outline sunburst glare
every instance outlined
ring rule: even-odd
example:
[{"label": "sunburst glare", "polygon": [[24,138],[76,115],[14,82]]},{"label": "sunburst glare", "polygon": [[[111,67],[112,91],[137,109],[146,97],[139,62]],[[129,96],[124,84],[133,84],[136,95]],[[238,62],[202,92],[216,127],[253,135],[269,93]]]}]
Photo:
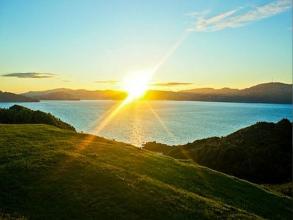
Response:
[{"label": "sunburst glare", "polygon": [[153,71],[149,70],[140,70],[142,71],[137,71],[129,74],[123,79],[122,84],[122,89],[126,91],[128,93],[127,102],[130,102],[137,99],[142,97],[144,95],[148,88],[149,83],[153,74]]}]

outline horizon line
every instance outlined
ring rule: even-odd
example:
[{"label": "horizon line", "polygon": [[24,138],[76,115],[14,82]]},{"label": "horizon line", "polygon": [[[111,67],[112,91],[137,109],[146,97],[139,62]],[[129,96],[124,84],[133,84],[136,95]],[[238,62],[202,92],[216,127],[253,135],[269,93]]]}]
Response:
[{"label": "horizon line", "polygon": [[[148,89],[145,91],[157,91],[176,92],[180,92],[188,90],[199,89],[213,89],[217,90],[226,89],[241,90],[253,87],[258,85],[265,84],[271,84],[276,83],[280,84],[293,85],[293,82],[287,82],[275,81],[271,81],[269,82],[264,82],[253,84],[252,85],[240,88],[230,87],[225,86],[223,87],[203,86],[190,88],[188,89],[179,89],[175,90],[169,89]],[[122,92],[126,92],[125,90],[121,89],[91,89],[81,88],[63,87],[59,87],[55,88],[42,90],[27,90],[22,92],[18,92],[4,91],[0,89],[0,91],[5,92],[9,92],[17,94],[20,94],[32,92],[36,92],[49,91],[61,89],[66,89],[75,91],[80,90],[93,91],[91,92],[98,91],[111,91]],[[167,86],[161,86],[164,87],[169,87]]]}]

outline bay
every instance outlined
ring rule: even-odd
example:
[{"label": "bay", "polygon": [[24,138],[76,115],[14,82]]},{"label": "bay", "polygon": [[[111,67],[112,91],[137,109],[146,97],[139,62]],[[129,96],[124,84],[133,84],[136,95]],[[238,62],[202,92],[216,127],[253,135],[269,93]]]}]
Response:
[{"label": "bay", "polygon": [[121,102],[117,101],[97,100],[99,101],[43,101],[36,103],[0,103],[0,108],[7,108],[12,105],[17,104],[33,109],[51,113],[62,120],[71,124],[79,131],[98,135],[107,138],[125,142],[140,146],[144,143],[150,141],[155,141],[172,145],[183,144],[199,139],[214,136],[223,136],[231,133],[239,129],[253,124],[259,121],[277,122],[283,118],[286,118],[292,121],[292,105],[288,104],[231,103],[216,102],[184,101],[141,101],[121,106]]}]

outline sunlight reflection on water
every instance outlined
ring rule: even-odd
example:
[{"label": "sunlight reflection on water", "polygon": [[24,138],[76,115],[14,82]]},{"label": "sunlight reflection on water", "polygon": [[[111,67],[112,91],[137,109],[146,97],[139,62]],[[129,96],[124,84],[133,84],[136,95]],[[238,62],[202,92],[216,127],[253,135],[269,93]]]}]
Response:
[{"label": "sunlight reflection on water", "polygon": [[[257,104],[235,103],[202,102],[172,101],[143,101],[124,107],[98,134],[107,138],[123,141],[129,143],[139,146],[148,141],[155,141],[170,144],[182,144],[193,141],[200,138],[204,138],[212,136],[224,136],[241,128],[252,124],[258,121],[271,121],[275,122],[283,118],[287,118],[292,120],[292,105],[274,104]],[[48,112],[73,125],[77,130],[96,134],[95,129],[101,122],[103,114],[118,104],[116,101],[44,101],[37,103],[18,103],[32,109]],[[0,107],[9,107],[15,103],[0,103]]]}]

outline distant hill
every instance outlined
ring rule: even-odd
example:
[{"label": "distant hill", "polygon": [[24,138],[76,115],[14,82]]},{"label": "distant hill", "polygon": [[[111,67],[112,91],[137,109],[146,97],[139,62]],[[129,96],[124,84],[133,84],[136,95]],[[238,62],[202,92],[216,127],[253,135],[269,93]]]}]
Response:
[{"label": "distant hill", "polygon": [[[276,83],[264,83],[245,89],[240,90],[238,89],[222,88],[224,89],[202,88],[189,90],[185,90],[177,92],[152,90],[146,92],[144,98],[150,100],[166,100],[189,101],[207,101],[230,102],[274,103],[292,103],[292,84]],[[22,94],[29,97],[42,100],[117,100],[124,99],[127,95],[124,91],[101,90],[92,91],[84,90],[60,89],[53,89],[55,90],[39,91],[33,91]]]},{"label": "distant hill", "polygon": [[17,105],[14,105],[8,109],[1,109],[0,107],[0,123],[7,124],[46,124],[55,126],[64,129],[75,131],[74,127],[62,121],[49,113],[47,113],[40,111],[34,111],[25,107]]},{"label": "distant hill", "polygon": [[130,145],[109,140],[95,136],[73,132],[46,125],[6,125],[0,124],[0,216],[21,216],[22,219],[159,219],[177,220],[182,219],[290,219],[293,213],[292,199],[268,191],[261,186],[200,166],[192,162],[178,160],[145,150],[140,149]]},{"label": "distant hill", "polygon": [[77,90],[61,88],[60,89],[56,89],[44,91],[33,91],[22,94],[29,97],[36,98],[42,100],[118,100],[123,99],[127,96],[125,92],[108,90],[100,90],[92,91],[81,89]]},{"label": "distant hill", "polygon": [[203,89],[196,89],[180,91],[183,93],[187,93],[192,94],[194,99],[215,101],[242,102],[252,102],[275,103],[292,103],[292,84],[287,84],[275,82],[276,83],[265,83],[254,86],[244,89],[238,90],[240,89],[232,89],[228,88],[218,89],[207,88]]},{"label": "distant hill", "polygon": [[221,95],[219,94],[224,95],[233,94],[237,94],[242,90],[236,89],[224,88],[220,89],[208,88],[195,88],[197,89],[185,90],[179,91],[184,93],[201,94],[216,94]]},{"label": "distant hill", "polygon": [[8,92],[4,92],[0,91],[0,102],[38,102],[38,99],[36,99],[31,97],[27,97],[23,95],[20,95]]},{"label": "distant hill", "polygon": [[292,124],[286,118],[277,123],[272,123],[260,122],[231,134],[225,137],[214,137],[195,141],[186,145],[170,146],[154,142],[146,143],[144,148],[153,151],[159,152],[172,157],[182,159],[190,159],[201,165],[254,182],[259,183],[279,183],[290,182],[292,179]]}]

